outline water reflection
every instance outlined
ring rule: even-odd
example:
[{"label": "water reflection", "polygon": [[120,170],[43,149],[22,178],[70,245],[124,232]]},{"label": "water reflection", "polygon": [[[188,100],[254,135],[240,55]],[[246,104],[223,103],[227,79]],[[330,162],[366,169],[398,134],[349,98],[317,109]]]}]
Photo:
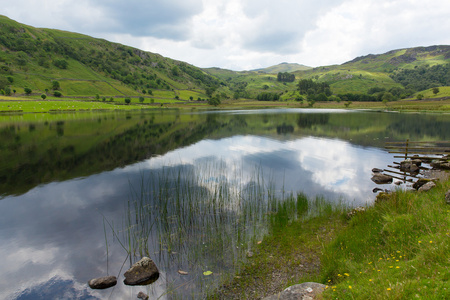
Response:
[{"label": "water reflection", "polygon": [[[364,113],[326,113],[316,110],[312,115],[291,111],[241,111],[232,113],[180,115],[172,114],[106,118],[100,124],[96,118],[86,123],[64,121],[63,130],[39,122],[31,126],[10,124],[1,129],[0,136],[5,142],[3,146],[2,178],[26,179],[21,186],[3,185],[4,198],[0,202],[0,254],[4,259],[0,261],[0,299],[52,299],[65,298],[98,299],[114,298],[133,299],[140,289],[156,298],[174,289],[187,298],[199,288],[198,281],[212,286],[218,277],[203,278],[201,272],[185,278],[176,273],[178,269],[195,270],[193,264],[206,268],[228,262],[212,262],[217,253],[205,246],[201,256],[191,260],[193,254],[174,253],[154,240],[156,227],[150,233],[150,253],[162,272],[160,279],[150,287],[127,287],[122,284],[123,277],[119,277],[119,284],[110,291],[91,291],[86,284],[89,279],[108,274],[118,276],[126,258],[126,253],[103,220],[108,220],[122,237],[128,201],[134,189],[139,191],[143,176],[159,176],[170,170],[176,174],[180,169],[193,176],[183,176],[183,182],[188,182],[193,177],[206,178],[206,182],[195,182],[195,188],[209,191],[213,195],[212,183],[220,183],[233,188],[237,183],[249,191],[255,183],[255,172],[264,175],[266,186],[273,184],[277,194],[301,191],[311,197],[323,196],[330,201],[345,201],[351,205],[359,205],[373,202],[371,171],[373,167],[383,167],[393,161],[392,155],[382,149],[385,140],[412,138],[443,139],[447,138],[450,121],[444,116],[419,116]],[[93,123],[106,125],[101,130],[122,124],[125,128],[113,133],[106,138],[98,134],[99,127],[92,131]],[[27,153],[20,168],[8,164],[15,151]],[[228,206],[227,220],[237,220],[240,206]],[[403,125],[422,121],[427,128]],[[46,173],[50,181],[40,181],[39,177]],[[39,180],[29,179],[35,171]],[[188,252],[193,241],[184,246]],[[190,233],[197,238],[197,231],[193,229]],[[77,132],[82,137],[70,139],[75,136]],[[47,137],[47,143],[38,137]],[[12,158],[19,165],[21,160]],[[98,138],[96,143],[87,142]],[[221,243],[229,242],[224,237]]]}]

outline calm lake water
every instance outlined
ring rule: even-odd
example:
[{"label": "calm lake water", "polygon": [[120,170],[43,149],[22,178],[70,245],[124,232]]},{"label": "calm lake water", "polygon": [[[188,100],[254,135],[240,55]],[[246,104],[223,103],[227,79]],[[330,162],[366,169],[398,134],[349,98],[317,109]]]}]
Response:
[{"label": "calm lake water", "polygon": [[[135,299],[138,292],[143,291],[155,299],[187,298],[201,298],[237,268],[236,263],[245,259],[249,241],[259,241],[268,230],[267,215],[277,209],[276,203],[302,192],[312,199],[322,197],[324,201],[345,203],[350,206],[370,205],[376,196],[371,192],[376,185],[370,180],[372,167],[384,168],[396,159],[384,149],[385,141],[422,140],[450,140],[450,115],[408,114],[306,109],[281,110],[267,110],[206,112],[167,111],[149,112],[90,112],[74,114],[35,114],[0,116],[0,280],[0,299]],[[144,255],[151,256],[160,270],[160,278],[153,285],[133,287],[123,285],[123,273]],[[118,275],[118,286],[103,291],[91,290],[87,285],[88,280],[107,275]],[[179,275],[178,270],[186,271],[188,275]]]}]

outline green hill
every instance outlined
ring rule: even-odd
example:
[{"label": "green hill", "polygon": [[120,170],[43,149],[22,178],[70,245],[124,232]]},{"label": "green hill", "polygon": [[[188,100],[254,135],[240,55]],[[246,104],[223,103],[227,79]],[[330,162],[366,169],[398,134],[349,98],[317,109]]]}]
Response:
[{"label": "green hill", "polygon": [[0,16],[0,90],[9,85],[12,92],[16,89],[16,94],[23,94],[26,88],[32,89],[32,93],[41,93],[55,89],[51,82],[58,81],[60,86],[58,90],[64,96],[92,96],[97,94],[111,96],[119,95],[136,96],[148,93],[148,90],[166,90],[172,92],[165,96],[175,95],[174,90],[191,90],[201,96],[205,96],[203,91],[209,87],[219,87],[219,81],[198,68],[187,63],[166,58],[159,55],[123,45],[75,33],[51,29],[36,28],[18,23],[4,16]]},{"label": "green hill", "polygon": [[[371,94],[364,101],[381,101],[383,95],[389,92],[389,100],[412,96],[416,97],[418,93],[429,95],[433,87],[441,87],[438,97],[450,96],[446,87],[450,85],[450,46],[438,46],[422,47],[394,50],[383,54],[358,57],[341,65],[324,66],[313,68],[294,63],[284,63],[264,69],[239,72],[217,68],[202,69],[186,63],[124,45],[76,33],[52,29],[36,28],[22,24],[0,15],[0,91],[7,96],[35,95],[35,99],[44,93],[49,97],[61,96],[71,98],[92,99],[98,95],[101,98],[112,99],[116,97],[148,97],[173,100],[204,99],[210,96],[221,99],[278,99],[284,101],[291,101],[305,99],[311,100],[311,95],[299,93],[298,82],[305,79],[328,84],[327,95],[360,94]],[[276,75],[280,73],[286,74],[281,81]]]},{"label": "green hill", "polygon": [[307,66],[296,63],[288,63],[284,62],[282,63],[274,66],[252,70],[253,71],[263,73],[278,74],[276,73],[282,72],[282,73],[286,72],[303,71],[308,70],[313,68]]}]

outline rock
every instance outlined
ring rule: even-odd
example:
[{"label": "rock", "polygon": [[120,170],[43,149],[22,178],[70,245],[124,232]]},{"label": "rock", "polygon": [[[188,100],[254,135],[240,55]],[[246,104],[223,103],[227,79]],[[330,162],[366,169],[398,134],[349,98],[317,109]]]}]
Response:
[{"label": "rock", "polygon": [[425,192],[430,190],[436,186],[436,185],[433,181],[429,181],[431,182],[426,183],[419,188],[418,191],[423,191]]},{"label": "rock", "polygon": [[413,188],[417,190],[422,186],[427,183],[432,181],[432,179],[423,178],[419,178],[413,185]]},{"label": "rock", "polygon": [[394,184],[398,186],[403,184],[403,182],[401,181],[395,181]]},{"label": "rock", "polygon": [[125,278],[124,283],[127,285],[144,285],[151,284],[159,278],[159,272],[156,266],[152,260],[148,257],[144,257],[139,261],[132,265],[132,267],[124,273]]},{"label": "rock", "polygon": [[445,195],[445,199],[447,204],[450,204],[450,188]]},{"label": "rock", "polygon": [[448,170],[450,170],[450,163],[448,162],[435,160],[430,164],[433,169]]},{"label": "rock", "polygon": [[373,168],[372,171],[374,173],[381,173],[384,171],[381,169],[377,168]]},{"label": "rock", "polygon": [[117,283],[117,278],[114,276],[106,276],[104,277],[103,277],[92,279],[88,282],[89,287],[93,289],[105,289],[116,285]]},{"label": "rock", "polygon": [[371,191],[374,193],[378,193],[377,192],[385,191],[383,189],[379,188],[375,188]]},{"label": "rock", "polygon": [[373,175],[371,179],[372,181],[378,184],[385,184],[392,183],[393,179],[393,177],[391,176],[379,173],[377,173]]},{"label": "rock", "polygon": [[353,209],[349,212],[347,213],[346,218],[349,219],[350,219],[356,215],[356,214],[365,212],[365,207],[359,206],[361,207],[357,207]]},{"label": "rock", "polygon": [[421,161],[419,160],[410,161],[412,160],[405,160],[407,161],[402,161],[400,164],[400,170],[404,172],[414,173],[418,173],[420,169],[419,168],[417,164],[421,165]]},{"label": "rock", "polygon": [[326,287],[327,286],[319,283],[310,282],[299,284],[287,288],[283,291],[275,295],[273,295],[263,298],[263,300],[309,300],[314,299],[323,292]]},{"label": "rock", "polygon": [[137,298],[144,300],[148,300],[149,298],[149,296],[141,291],[140,291],[137,296]]}]

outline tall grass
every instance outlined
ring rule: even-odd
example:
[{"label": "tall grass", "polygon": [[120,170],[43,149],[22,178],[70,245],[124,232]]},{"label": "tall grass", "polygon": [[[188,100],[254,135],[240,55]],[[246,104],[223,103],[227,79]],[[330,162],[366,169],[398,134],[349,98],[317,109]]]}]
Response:
[{"label": "tall grass", "polygon": [[[216,287],[221,280],[238,272],[242,262],[250,255],[252,247],[272,228],[282,226],[290,220],[305,217],[315,207],[309,205],[305,195],[294,196],[292,192],[277,189],[268,175],[257,165],[247,178],[239,171],[230,172],[224,162],[204,164],[200,167],[185,165],[174,167],[165,167],[159,170],[142,172],[139,183],[130,183],[130,196],[125,205],[125,216],[121,228],[113,228],[115,236],[119,238],[122,245],[133,262],[144,256],[150,256],[165,273],[166,285],[172,286],[174,290],[166,291],[173,297],[189,294],[197,298]],[[189,284],[177,274],[178,269],[188,272]],[[214,276],[204,276],[205,271],[212,271]]]},{"label": "tall grass", "polygon": [[414,298],[423,299],[450,299],[449,283],[450,277],[448,270],[450,266],[450,210],[444,199],[444,195],[450,186],[449,181],[426,193],[401,191],[391,194],[389,199],[352,218],[348,225],[324,251],[322,281],[330,286],[324,295],[324,299],[410,299]]}]

